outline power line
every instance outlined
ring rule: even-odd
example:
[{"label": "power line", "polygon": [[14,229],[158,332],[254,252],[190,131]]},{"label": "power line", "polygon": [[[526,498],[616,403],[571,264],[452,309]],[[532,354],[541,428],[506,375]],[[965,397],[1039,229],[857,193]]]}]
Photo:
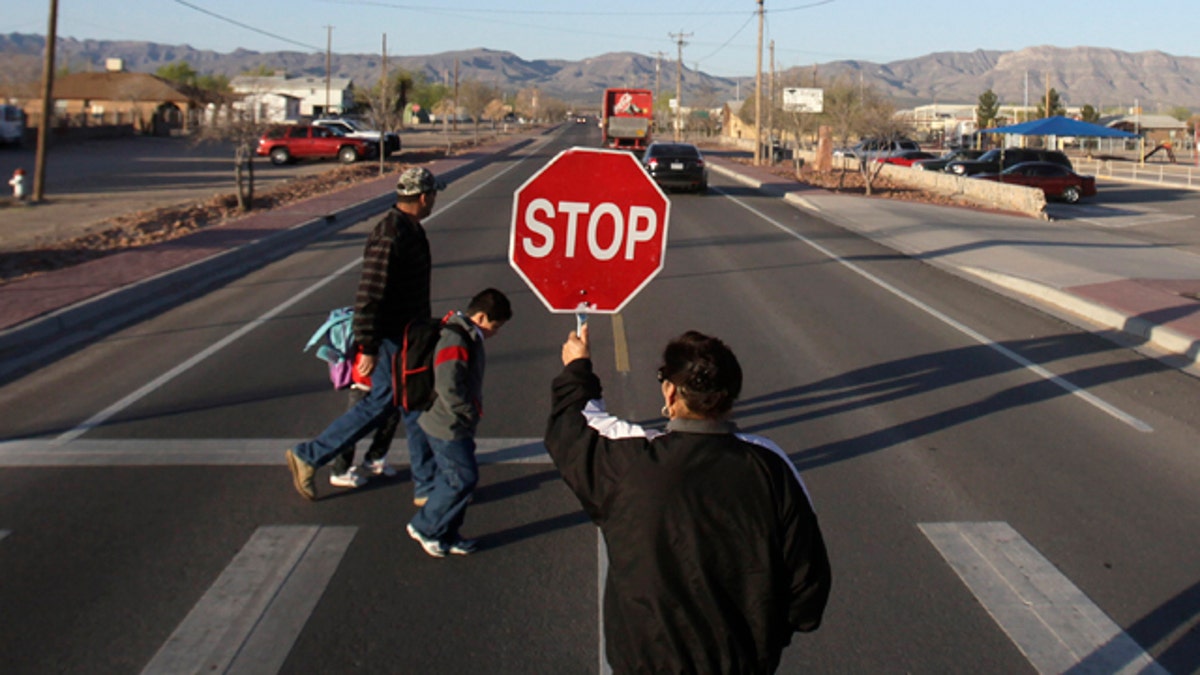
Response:
[{"label": "power line", "polygon": [[272,38],[318,52],[322,51],[322,48],[290,39],[249,25],[192,4],[183,0],[174,0],[176,3],[217,19],[245,29]]},{"label": "power line", "polygon": [[[378,0],[324,0],[333,4],[371,6],[412,11],[460,13],[471,14],[535,15],[556,16],[615,16],[662,17],[725,16],[743,14],[745,10],[728,10],[703,12],[689,11],[646,11],[642,12],[620,11],[556,10],[487,9],[481,8],[472,8],[468,9],[449,7],[443,5],[435,6],[413,5],[385,2]],[[776,12],[790,12],[832,3],[837,0],[821,0],[817,2],[770,10]]]}]

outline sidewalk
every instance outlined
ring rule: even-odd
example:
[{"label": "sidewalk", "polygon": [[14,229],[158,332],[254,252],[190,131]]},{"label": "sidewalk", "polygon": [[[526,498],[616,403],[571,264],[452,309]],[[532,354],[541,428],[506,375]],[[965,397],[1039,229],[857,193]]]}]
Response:
[{"label": "sidewalk", "polygon": [[[828,193],[772,174],[764,168],[738,164],[726,152],[707,155],[712,170],[814,212],[840,226],[1063,317],[1091,330],[1121,331],[1135,344],[1166,353],[1175,366],[1195,366],[1200,354],[1200,256],[1094,228],[993,214],[984,226],[963,227],[956,222],[957,209],[909,202]],[[13,283],[0,289],[0,381],[16,376],[61,353],[284,256],[325,233],[382,211],[391,203],[392,177],[385,177],[272,211],[256,214],[170,242],[134,250]],[[453,158],[433,162],[428,168],[449,180],[464,175],[497,154],[507,153],[531,141],[528,136],[508,139]]]}]

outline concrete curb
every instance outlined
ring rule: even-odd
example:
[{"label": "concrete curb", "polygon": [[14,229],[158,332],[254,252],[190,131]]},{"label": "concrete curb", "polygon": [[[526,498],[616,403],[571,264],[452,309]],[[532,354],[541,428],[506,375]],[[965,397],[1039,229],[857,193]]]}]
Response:
[{"label": "concrete curb", "polygon": [[1095,326],[1120,332],[1149,344],[1161,351],[1184,360],[1189,367],[1200,367],[1200,342],[1174,330],[1116,310],[1104,305],[1077,296],[1040,282],[997,271],[967,266],[956,266],[957,269],[990,285],[1011,291],[1023,299],[1030,299],[1078,317]]},{"label": "concrete curb", "polygon": [[[252,242],[213,255],[185,266],[167,271],[43,315],[0,333],[0,382],[11,381],[79,347],[211,290],[287,256],[316,240],[386,210],[395,200],[389,192],[351,204],[322,217],[312,218]],[[448,182],[465,176],[494,158],[508,154],[533,142],[530,137],[510,142],[485,155],[472,159],[438,175]]]}]

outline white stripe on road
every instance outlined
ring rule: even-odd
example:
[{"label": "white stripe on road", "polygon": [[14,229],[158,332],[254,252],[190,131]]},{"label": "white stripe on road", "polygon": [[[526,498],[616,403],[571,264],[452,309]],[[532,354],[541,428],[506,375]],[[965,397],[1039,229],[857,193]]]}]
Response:
[{"label": "white stripe on road", "polygon": [[1018,533],[1004,522],[925,523],[918,526],[979,601],[1039,673],[1167,674],[1164,670],[1124,631]]},{"label": "white stripe on road", "polygon": [[799,233],[739,199],[726,194],[728,199],[782,231],[788,234],[865,279],[979,343],[992,349],[1029,371],[1054,384],[1118,420],[1142,432],[1150,432],[1154,429],[1148,424],[1020,355],[888,283],[857,265],[841,257],[825,247]]},{"label": "white stripe on road", "polygon": [[10,530],[0,530],[0,540],[2,540],[8,536],[11,532]]},{"label": "white stripe on road", "polygon": [[[206,359],[343,275],[361,263],[361,259],[357,258],[352,261],[242,327],[126,396],[55,439],[62,444],[78,438],[92,429],[97,427]],[[504,169],[474,188],[442,207],[441,212],[446,211],[492,182],[498,179],[524,162],[528,156]],[[425,223],[436,217],[436,213],[426,218]]]},{"label": "white stripe on road", "polygon": [[[146,439],[108,440],[79,439],[66,444],[53,440],[28,440],[0,442],[0,467],[141,466],[284,466],[283,453],[302,439],[182,439],[150,440]],[[482,438],[477,440],[477,461],[481,464],[552,463],[540,438]],[[395,439],[387,456],[389,463],[403,466],[410,463],[405,439]]]},{"label": "white stripe on road", "polygon": [[606,546],[603,535],[600,529],[596,527],[598,552],[598,591],[597,596],[598,600],[599,652],[599,671],[601,675],[611,675],[613,671],[606,657],[605,625],[604,620],[604,593],[609,563]]},{"label": "white stripe on road", "polygon": [[143,674],[207,673],[276,673],[282,665],[302,628],[322,594],[356,532],[352,527],[293,526],[260,527],[143,670]]}]

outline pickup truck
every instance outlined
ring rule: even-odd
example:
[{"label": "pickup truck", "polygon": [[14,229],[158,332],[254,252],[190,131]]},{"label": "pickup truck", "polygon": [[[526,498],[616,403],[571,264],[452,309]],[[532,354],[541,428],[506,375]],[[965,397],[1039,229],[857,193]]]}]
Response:
[{"label": "pickup truck", "polygon": [[256,151],[256,155],[268,157],[273,164],[282,165],[297,159],[320,158],[336,158],[343,163],[352,163],[362,159],[376,156],[378,144],[359,138],[351,138],[340,135],[336,130],[310,125],[286,125],[269,129],[260,139]]},{"label": "pickup truck", "polygon": [[[374,143],[378,146],[380,142],[381,132],[367,127],[362,123],[350,118],[324,118],[313,120],[312,125],[339,130],[343,136],[362,139]],[[385,140],[381,148],[384,157],[401,150],[401,143],[399,135],[393,132],[382,134]]]}]

